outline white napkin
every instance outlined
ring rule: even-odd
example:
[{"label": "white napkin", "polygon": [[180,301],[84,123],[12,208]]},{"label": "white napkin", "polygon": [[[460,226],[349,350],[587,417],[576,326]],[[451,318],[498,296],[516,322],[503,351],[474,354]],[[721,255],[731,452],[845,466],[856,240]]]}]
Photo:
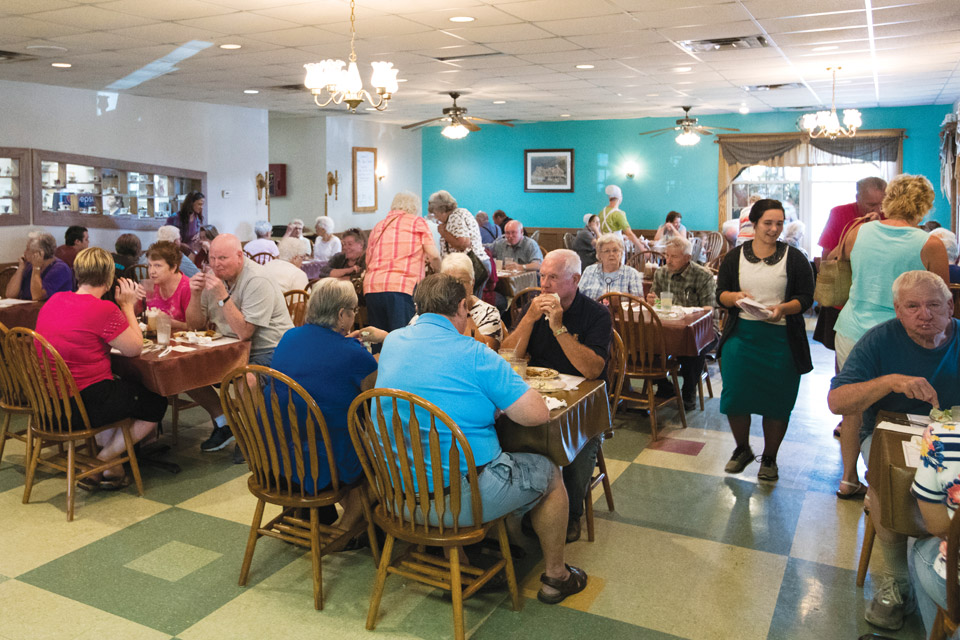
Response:
[{"label": "white napkin", "polygon": [[565,384],[564,389],[569,391],[570,390],[574,390],[586,379],[583,377],[567,374],[559,374],[559,380]]},{"label": "white napkin", "polygon": [[171,351],[184,352],[182,353],[190,352],[196,350],[196,347],[187,346],[183,345],[173,345],[170,347]]},{"label": "white napkin", "polygon": [[758,319],[764,320],[768,318],[772,315],[772,312],[763,305],[752,298],[746,297],[738,300],[735,304],[746,313]]},{"label": "white napkin", "polygon": [[549,410],[553,410],[568,406],[567,405],[567,401],[548,396],[543,396],[546,404]]},{"label": "white napkin", "polygon": [[10,298],[4,298],[0,300],[0,307],[4,307],[11,306],[19,304],[27,304],[33,302],[33,300],[25,300]]}]

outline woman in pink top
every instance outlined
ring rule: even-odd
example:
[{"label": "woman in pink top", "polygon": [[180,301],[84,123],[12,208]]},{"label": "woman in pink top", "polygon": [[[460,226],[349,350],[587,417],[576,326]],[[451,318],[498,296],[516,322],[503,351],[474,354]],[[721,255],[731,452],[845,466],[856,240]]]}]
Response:
[{"label": "woman in pink top", "polygon": [[152,290],[146,297],[146,308],[155,308],[171,317],[171,327],[173,331],[186,330],[185,313],[191,297],[189,278],[179,270],[180,252],[177,246],[169,242],[157,242],[150,246],[147,252],[150,279],[153,284]]},{"label": "woman in pink top", "polygon": [[[131,280],[120,278],[115,291],[116,305],[101,299],[114,281],[115,268],[112,256],[103,249],[91,247],[80,252],[75,258],[74,273],[78,286],[77,292],[58,292],[48,300],[39,313],[36,329],[58,351],[74,378],[87,411],[91,426],[98,427],[132,417],[131,437],[136,442],[153,432],[166,411],[167,399],[145,389],[140,383],[127,380],[114,380],[111,368],[110,347],[118,349],[123,356],[132,357],[141,354],[143,339],[134,311],[136,300],[143,295],[142,288]],[[124,436],[118,427],[100,433],[96,438],[101,449],[96,458],[105,461],[115,459],[125,450]],[[118,489],[130,484],[120,464],[105,471],[98,485],[85,479],[80,485],[84,488]]]},{"label": "woman in pink top", "polygon": [[364,296],[370,325],[388,331],[406,326],[415,313],[412,294],[415,286],[425,275],[425,264],[428,260],[435,271],[439,271],[440,262],[439,253],[429,227],[421,216],[418,197],[408,191],[396,194],[386,218],[378,223],[370,233],[366,254],[366,269],[363,285]]}]

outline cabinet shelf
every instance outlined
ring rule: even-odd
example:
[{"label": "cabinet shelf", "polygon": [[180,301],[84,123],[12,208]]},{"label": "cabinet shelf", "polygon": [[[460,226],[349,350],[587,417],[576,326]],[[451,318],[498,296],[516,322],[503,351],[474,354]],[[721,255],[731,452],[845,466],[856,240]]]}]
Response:
[{"label": "cabinet shelf", "polygon": [[29,170],[30,166],[30,149],[20,148],[0,147],[0,185],[3,185],[0,194],[0,226],[31,224],[31,209],[30,205],[33,173]]}]

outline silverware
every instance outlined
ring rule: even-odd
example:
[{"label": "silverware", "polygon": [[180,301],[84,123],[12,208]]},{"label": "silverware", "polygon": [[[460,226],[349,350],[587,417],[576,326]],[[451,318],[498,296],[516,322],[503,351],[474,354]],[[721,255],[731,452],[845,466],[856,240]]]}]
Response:
[{"label": "silverware", "polygon": [[172,346],[167,346],[158,356],[158,358],[161,358],[167,355],[171,352],[173,348]]}]

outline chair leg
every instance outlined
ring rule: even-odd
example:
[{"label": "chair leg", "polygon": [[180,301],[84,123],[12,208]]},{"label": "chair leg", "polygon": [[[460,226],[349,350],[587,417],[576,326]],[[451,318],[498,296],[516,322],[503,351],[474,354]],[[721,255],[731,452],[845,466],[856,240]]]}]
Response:
[{"label": "chair leg", "polygon": [[121,427],[131,470],[139,496],[143,496],[143,485],[133,441],[130,432],[131,423],[127,420]]},{"label": "chair leg", "polygon": [[946,623],[946,613],[938,604],[936,617],[929,636],[929,640],[946,640],[948,636],[945,621]]},{"label": "chair leg", "polygon": [[242,587],[246,585],[251,564],[256,544],[259,537],[259,529],[262,523],[263,514],[265,506],[265,503],[261,498],[257,504],[252,522],[244,557],[241,568],[241,572],[238,584]]},{"label": "chair leg", "polygon": [[310,532],[311,554],[313,586],[314,604],[315,610],[322,610],[323,606],[321,551],[319,536],[319,517],[317,508],[310,508]]},{"label": "chair leg", "polygon": [[597,466],[603,476],[602,483],[607,504],[608,510],[612,512],[615,510],[611,486],[609,475],[606,467],[601,444],[597,452]]},{"label": "chair leg", "polygon": [[705,360],[704,367],[706,375],[706,384],[710,399],[711,398],[715,398],[714,393],[712,388],[712,384],[711,380],[709,367]]},{"label": "chair leg", "polygon": [[678,378],[676,371],[672,371],[671,374],[675,392],[675,398],[678,408],[681,420],[682,426],[685,430],[687,427],[687,423],[681,394],[680,393],[680,388]]},{"label": "chair leg", "polygon": [[74,520],[74,503],[76,484],[75,453],[75,441],[70,439],[67,443],[67,493],[66,497],[67,503],[67,521],[70,522]]},{"label": "chair leg", "polygon": [[521,605],[514,566],[512,560],[509,541],[505,524],[505,520],[501,519],[497,526],[497,530],[501,553],[505,560],[505,571],[512,604],[513,611],[520,611]]},{"label": "chair leg", "polygon": [[25,475],[25,481],[24,492],[22,500],[22,504],[28,504],[34,481],[35,473],[38,465],[38,461],[42,447],[42,438],[33,438],[31,434],[29,438],[29,442],[32,447],[28,452],[28,460]]},{"label": "chair leg", "polygon": [[698,392],[699,402],[701,413],[705,410],[703,381],[702,376],[698,381],[697,386],[698,384]]},{"label": "chair leg", "polygon": [[593,492],[591,487],[588,487],[588,490],[584,500],[584,511],[587,527],[587,533],[588,541],[592,543],[595,539],[594,526],[594,515],[592,494]]},{"label": "chair leg", "polygon": [[857,574],[856,583],[857,587],[863,587],[865,580],[876,533],[872,521],[868,512],[866,512],[866,521],[864,535]]},{"label": "chair leg", "polygon": [[449,556],[450,571],[451,577],[451,593],[453,606],[454,640],[464,640],[465,636],[463,604],[461,575],[460,568],[460,547],[451,548]]},{"label": "chair leg", "polygon": [[380,558],[380,554],[379,543],[376,534],[376,529],[374,524],[367,486],[361,486],[361,502],[364,514],[367,524],[367,532],[371,550],[375,566],[379,566]]},{"label": "chair leg", "polygon": [[9,427],[11,420],[11,415],[8,411],[4,416],[2,426],[0,426],[0,462],[2,462],[3,454],[6,442],[9,436],[8,433]]},{"label": "chair leg", "polygon": [[371,595],[371,600],[366,623],[366,629],[371,630],[375,629],[377,616],[387,574],[387,569],[390,565],[394,542],[394,537],[388,532],[384,545],[379,565],[374,589]]},{"label": "chair leg", "polygon": [[656,402],[653,385],[650,381],[646,381],[645,384],[647,389],[648,403],[650,413],[652,440],[656,441],[658,436],[657,425],[657,413]]},{"label": "chair leg", "polygon": [[180,407],[179,396],[175,396],[170,399],[172,407],[171,432],[173,445],[176,446],[178,443],[178,424]]}]

